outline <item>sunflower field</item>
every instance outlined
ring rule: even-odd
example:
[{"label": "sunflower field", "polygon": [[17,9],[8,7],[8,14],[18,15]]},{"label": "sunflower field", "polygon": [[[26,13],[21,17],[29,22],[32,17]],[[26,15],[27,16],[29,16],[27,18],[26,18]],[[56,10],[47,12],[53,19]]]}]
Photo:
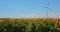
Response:
[{"label": "sunflower field", "polygon": [[28,19],[24,18],[0,18],[0,32],[60,32],[60,19],[54,18],[47,18],[49,19],[45,18],[26,18]]}]

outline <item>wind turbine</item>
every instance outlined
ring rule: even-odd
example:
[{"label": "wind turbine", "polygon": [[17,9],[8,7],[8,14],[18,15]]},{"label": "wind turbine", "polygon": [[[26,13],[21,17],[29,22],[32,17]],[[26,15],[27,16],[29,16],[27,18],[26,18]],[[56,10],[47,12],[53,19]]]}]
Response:
[{"label": "wind turbine", "polygon": [[48,17],[49,5],[49,1],[47,1],[47,6],[45,7],[47,12],[46,11],[47,16],[47,20],[48,22]]}]

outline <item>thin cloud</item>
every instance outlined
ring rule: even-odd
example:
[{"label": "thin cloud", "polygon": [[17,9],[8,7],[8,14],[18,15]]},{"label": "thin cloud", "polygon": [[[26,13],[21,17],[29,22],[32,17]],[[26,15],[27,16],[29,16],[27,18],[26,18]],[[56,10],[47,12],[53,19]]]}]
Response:
[{"label": "thin cloud", "polygon": [[[19,16],[22,18],[47,18],[47,15],[45,14],[24,14],[23,16],[23,14]],[[48,14],[48,18],[60,18],[60,14]]]},{"label": "thin cloud", "polygon": [[[47,18],[47,14],[19,14],[21,15],[12,16],[14,15],[8,16],[1,16],[0,18]],[[60,18],[60,14],[59,13],[57,14],[48,14],[48,18]]]}]

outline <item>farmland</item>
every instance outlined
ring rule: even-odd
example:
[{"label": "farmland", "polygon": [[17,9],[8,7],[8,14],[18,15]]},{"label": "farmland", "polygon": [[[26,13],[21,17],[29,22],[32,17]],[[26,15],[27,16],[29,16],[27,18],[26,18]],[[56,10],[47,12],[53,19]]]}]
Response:
[{"label": "farmland", "polygon": [[60,18],[47,18],[49,19],[45,18],[0,18],[0,32],[60,32]]}]

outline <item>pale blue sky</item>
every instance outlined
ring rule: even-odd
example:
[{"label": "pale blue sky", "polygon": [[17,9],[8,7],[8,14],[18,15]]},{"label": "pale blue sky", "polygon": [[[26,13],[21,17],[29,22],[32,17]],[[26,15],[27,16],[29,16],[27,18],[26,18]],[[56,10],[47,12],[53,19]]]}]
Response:
[{"label": "pale blue sky", "polygon": [[46,8],[45,8],[47,5],[47,1],[49,4],[49,17],[60,17],[60,0],[0,0],[0,18],[4,18],[5,16],[5,18],[10,17],[8,18],[13,17],[13,18],[18,17],[36,17],[34,18],[39,17],[46,17]]}]

